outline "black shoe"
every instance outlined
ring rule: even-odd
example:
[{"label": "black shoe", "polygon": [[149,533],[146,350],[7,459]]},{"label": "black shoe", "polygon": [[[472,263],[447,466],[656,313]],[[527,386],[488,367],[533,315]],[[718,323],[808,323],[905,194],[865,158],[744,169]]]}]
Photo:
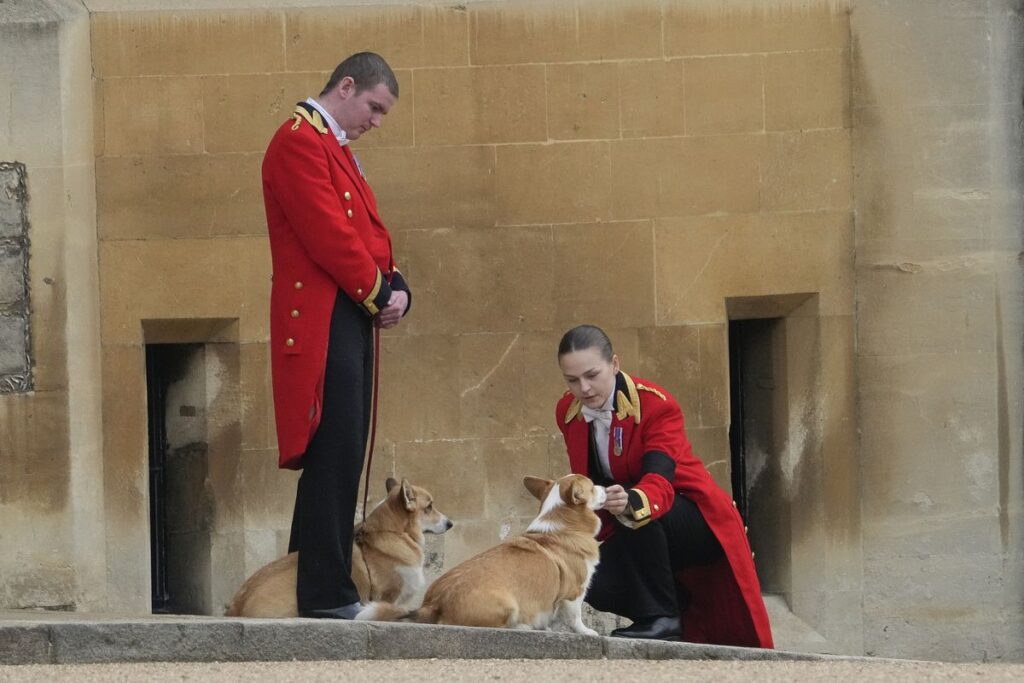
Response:
[{"label": "black shoe", "polygon": [[353,620],[356,616],[364,607],[361,603],[357,602],[335,608],[327,609],[300,610],[299,616],[303,618],[319,618],[330,619]]},{"label": "black shoe", "polygon": [[682,632],[679,617],[662,616],[642,620],[635,622],[629,626],[616,629],[609,634],[613,637],[651,639],[673,641],[681,640]]}]

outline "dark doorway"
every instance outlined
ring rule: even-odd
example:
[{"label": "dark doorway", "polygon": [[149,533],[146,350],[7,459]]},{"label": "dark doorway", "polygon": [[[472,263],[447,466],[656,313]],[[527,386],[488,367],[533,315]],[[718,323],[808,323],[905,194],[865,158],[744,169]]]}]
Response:
[{"label": "dark doorway", "polygon": [[[179,393],[183,382],[203,382],[203,377],[193,377],[197,359],[202,360],[203,344],[146,344],[146,361],[148,413],[151,577],[152,612],[157,613],[179,613],[196,611],[188,608],[191,601],[189,585],[194,580],[181,571],[193,563],[183,561],[188,553],[181,541],[183,523],[193,517],[198,502],[192,489],[201,488],[205,472],[205,448],[181,448],[169,427],[169,407],[176,409],[175,416],[196,416],[203,406],[169,406],[169,394]],[[202,460],[198,467],[192,464],[196,457],[182,457],[191,454],[200,449]],[[199,478],[198,484],[189,481]]]},{"label": "dark doorway", "polygon": [[729,431],[731,458],[733,497],[748,528],[750,544],[760,559],[757,564],[763,590],[767,592],[785,592],[782,587],[789,568],[790,526],[790,498],[782,468],[788,429],[786,357],[786,323],[784,317],[730,320],[729,329],[731,417]]}]

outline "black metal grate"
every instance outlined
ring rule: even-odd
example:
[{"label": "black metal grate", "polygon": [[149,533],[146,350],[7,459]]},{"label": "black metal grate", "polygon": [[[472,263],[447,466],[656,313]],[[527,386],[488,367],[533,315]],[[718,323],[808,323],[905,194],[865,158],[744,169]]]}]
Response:
[{"label": "black metal grate", "polygon": [[168,353],[170,345],[152,345],[146,345],[146,362],[149,438],[149,478],[152,611],[156,613],[169,611],[170,597],[168,590],[166,483],[166,466],[168,446],[166,427],[165,399],[168,382]]}]

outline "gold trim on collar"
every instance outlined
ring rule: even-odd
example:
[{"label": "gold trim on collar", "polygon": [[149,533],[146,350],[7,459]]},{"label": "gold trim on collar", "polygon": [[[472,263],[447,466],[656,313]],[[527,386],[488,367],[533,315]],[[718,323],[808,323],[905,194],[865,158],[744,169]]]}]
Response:
[{"label": "gold trim on collar", "polygon": [[639,390],[645,391],[653,393],[659,397],[663,400],[667,400],[665,395],[659,390],[649,386],[637,383],[635,387]]},{"label": "gold trim on collar", "polygon": [[621,390],[617,391],[616,401],[618,406],[616,415],[619,421],[623,421],[627,417],[632,415],[636,424],[639,424],[641,420],[641,415],[639,395],[637,391],[637,386],[629,375],[622,371],[622,374],[629,394],[628,396]]},{"label": "gold trim on collar", "polygon": [[578,399],[574,399],[570,404],[564,418],[564,423],[566,424],[570,423],[573,419],[581,414],[582,402]]},{"label": "gold trim on collar", "polygon": [[302,119],[306,120],[310,125],[322,135],[328,134],[328,128],[325,124],[322,117],[318,111],[314,109],[311,113],[301,106],[297,106],[293,114],[295,122],[290,130],[298,130]]}]

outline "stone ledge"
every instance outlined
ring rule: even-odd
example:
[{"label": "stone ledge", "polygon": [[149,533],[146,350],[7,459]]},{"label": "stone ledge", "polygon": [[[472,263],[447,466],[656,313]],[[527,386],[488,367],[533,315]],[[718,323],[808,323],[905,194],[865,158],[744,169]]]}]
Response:
[{"label": "stone ledge", "polygon": [[862,659],[747,648],[617,639],[564,633],[405,624],[303,620],[273,620],[184,617],[162,617],[123,619],[95,616],[48,615],[41,618],[0,619],[0,664],[71,664],[137,662],[197,662],[386,659],[604,659],[778,661]]}]

